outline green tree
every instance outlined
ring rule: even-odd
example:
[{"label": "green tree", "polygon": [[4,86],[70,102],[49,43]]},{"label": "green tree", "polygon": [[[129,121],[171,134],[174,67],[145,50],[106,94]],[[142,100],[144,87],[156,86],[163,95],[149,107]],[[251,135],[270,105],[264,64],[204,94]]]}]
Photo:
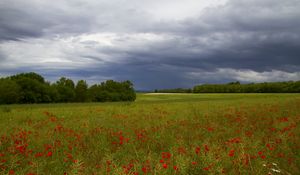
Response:
[{"label": "green tree", "polygon": [[19,85],[14,81],[9,79],[0,79],[0,104],[9,104],[18,103],[20,98],[21,93]]},{"label": "green tree", "polygon": [[92,101],[100,102],[109,101],[134,101],[136,98],[136,94],[134,90],[133,85],[130,81],[118,82],[112,80],[108,80],[105,82],[103,82],[99,85],[94,85],[89,88],[89,99]]},{"label": "green tree", "polygon": [[64,78],[66,77],[62,77],[55,83],[54,87],[55,86],[58,93],[58,102],[73,102],[75,98],[75,87],[74,82],[70,79]]},{"label": "green tree", "polygon": [[82,80],[79,80],[76,85],[75,90],[75,101],[78,102],[85,102],[87,99],[87,92],[88,86],[86,82],[87,81]]},{"label": "green tree", "polygon": [[41,75],[31,72],[27,73],[23,73],[19,74],[9,77],[10,79],[14,81],[19,85],[21,93],[20,92],[19,102],[22,103],[41,103],[50,102],[50,98],[47,89],[50,85],[50,84],[45,82],[44,78]]},{"label": "green tree", "polygon": [[23,73],[0,79],[0,104],[21,103],[39,103],[62,102],[78,102],[95,101],[99,102],[112,101],[135,101],[136,96],[133,85],[130,81],[119,82],[112,80],[108,80],[99,84],[94,85],[88,88],[86,81],[82,80],[78,81],[75,87],[73,80],[62,77],[59,80],[52,84],[50,82],[46,82],[44,78],[40,75],[33,72],[28,73]]}]

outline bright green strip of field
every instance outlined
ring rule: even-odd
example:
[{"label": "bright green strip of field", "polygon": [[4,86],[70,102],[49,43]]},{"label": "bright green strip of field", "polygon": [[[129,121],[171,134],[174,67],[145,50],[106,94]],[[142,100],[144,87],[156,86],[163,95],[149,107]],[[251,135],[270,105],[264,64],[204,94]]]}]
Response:
[{"label": "bright green strip of field", "polygon": [[[98,103],[42,104],[20,105],[6,105],[0,106],[0,174],[8,174],[11,169],[18,174],[61,174],[65,173],[70,174],[129,174],[146,172],[150,174],[222,174],[262,174],[275,173],[279,171],[283,174],[300,174],[300,137],[299,123],[300,119],[300,94],[138,94],[136,102]],[[168,157],[166,153],[172,154]]]}]

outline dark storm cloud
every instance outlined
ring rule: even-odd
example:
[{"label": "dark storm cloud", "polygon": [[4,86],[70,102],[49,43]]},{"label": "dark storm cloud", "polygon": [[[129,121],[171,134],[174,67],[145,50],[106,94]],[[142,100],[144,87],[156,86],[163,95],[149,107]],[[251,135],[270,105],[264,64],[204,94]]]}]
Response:
[{"label": "dark storm cloud", "polygon": [[[72,14],[72,12],[62,8],[58,5],[56,7],[50,2],[44,4],[41,2],[38,3],[34,1],[25,1],[13,0],[8,2],[2,2],[0,8],[0,40],[17,40],[30,37],[41,37],[47,35],[59,35],[69,33],[75,33],[88,32],[90,25],[90,21],[88,16],[82,16],[77,13]],[[62,6],[64,4],[59,4]]]},{"label": "dark storm cloud", "polygon": [[[246,82],[253,81],[270,81],[295,80],[300,79],[300,0],[294,0],[228,0],[225,4],[204,9],[199,14],[179,19],[154,19],[155,9],[143,11],[149,1],[145,1],[144,7],[133,0],[126,3],[118,0],[108,2],[92,0],[87,2],[78,0],[70,2],[62,2],[58,5],[52,2],[24,1],[14,0],[10,2],[0,2],[0,13],[0,51],[0,72],[4,74],[4,67],[9,71],[15,72],[24,71],[32,71],[43,72],[45,76],[53,80],[60,77],[60,75],[72,77],[76,79],[87,79],[93,83],[110,78],[121,80],[131,79],[138,88],[143,89],[180,87],[190,87],[197,83],[213,83],[233,81],[237,80]],[[24,58],[33,59],[24,64],[21,60]],[[47,58],[46,62],[41,58]]]},{"label": "dark storm cloud", "polygon": [[[189,40],[181,45],[180,53],[184,53],[184,51],[189,50],[192,46],[196,50],[195,54],[192,52],[186,53],[185,59],[182,57],[178,57],[178,53],[166,55],[163,57],[173,57],[171,64],[204,68],[210,68],[226,67],[239,69],[250,69],[259,71],[277,69],[283,70],[292,65],[300,66],[300,54],[299,50],[300,42],[300,22],[299,20],[300,14],[299,10],[300,6],[300,1],[272,1],[268,0],[264,1],[242,0],[231,0],[224,7],[213,9],[208,9],[202,16],[183,21],[177,25],[178,27],[171,31],[186,38]],[[204,41],[192,39],[194,38],[201,38]],[[205,54],[200,53],[205,50]],[[197,47],[199,52],[197,54]],[[187,57],[193,57],[190,59]]]},{"label": "dark storm cloud", "polygon": [[38,29],[41,26],[39,25],[35,27],[33,26],[35,25],[30,25],[30,23],[31,19],[28,19],[29,16],[18,10],[13,9],[6,7],[1,6],[0,9],[0,40],[17,40],[20,38],[25,37],[23,36],[36,37],[41,36],[42,32]]},{"label": "dark storm cloud", "polygon": [[19,40],[24,38],[33,37],[62,36],[70,36],[85,33],[110,32],[116,31],[117,32],[134,32],[143,31],[145,27],[149,26],[151,24],[150,20],[145,21],[145,18],[149,17],[147,13],[142,12],[127,6],[125,2],[116,0],[115,2],[108,3],[104,1],[90,0],[86,2],[81,0],[67,1],[40,1],[30,0],[26,1],[16,0],[6,1],[0,2],[0,40]]}]

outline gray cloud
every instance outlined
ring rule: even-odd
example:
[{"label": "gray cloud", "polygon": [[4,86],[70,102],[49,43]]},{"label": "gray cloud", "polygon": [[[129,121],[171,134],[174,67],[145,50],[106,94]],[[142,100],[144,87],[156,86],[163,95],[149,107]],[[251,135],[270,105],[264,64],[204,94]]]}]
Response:
[{"label": "gray cloud", "polygon": [[16,0],[12,0],[8,2],[1,2],[0,5],[0,40],[18,40],[30,37],[45,37],[50,35],[52,37],[57,35],[61,36],[62,35],[70,36],[85,33],[90,33],[111,31],[123,32],[138,31],[147,26],[146,22],[150,23],[150,20],[145,21],[145,18],[149,17],[146,12],[141,12],[137,9],[133,9],[130,5],[128,6],[124,1],[118,0],[110,2],[93,0],[85,1],[78,0],[72,1],[60,1],[56,2],[50,1],[38,1],[32,0],[26,1]]},{"label": "gray cloud", "polygon": [[[0,2],[0,74],[4,75],[11,73],[26,71],[36,71],[52,80],[61,76],[69,76],[78,79],[87,79],[92,83],[110,78],[121,80],[129,79],[133,81],[138,89],[168,88],[177,87],[190,87],[197,83],[213,83],[233,81],[237,80],[245,82],[295,80],[299,79],[300,65],[300,20],[300,2],[296,0],[266,0],[262,1],[254,0],[229,0],[220,4],[215,3],[211,6],[205,1],[187,1],[186,5],[178,1],[163,0],[159,3],[148,0],[142,2],[135,0],[128,1],[114,0],[109,2],[96,0],[64,2],[40,1],[30,0],[26,1],[12,0],[11,2]],[[176,13],[178,7],[182,7],[182,12]],[[207,5],[201,7],[201,2]]]}]

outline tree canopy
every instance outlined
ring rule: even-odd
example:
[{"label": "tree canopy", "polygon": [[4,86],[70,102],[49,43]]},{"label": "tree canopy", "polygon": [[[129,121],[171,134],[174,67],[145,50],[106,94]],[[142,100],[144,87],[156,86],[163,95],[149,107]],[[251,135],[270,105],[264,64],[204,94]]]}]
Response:
[{"label": "tree canopy", "polygon": [[226,84],[206,84],[194,86],[193,91],[195,93],[299,93],[300,91],[300,81],[290,81],[286,82],[272,82],[258,83],[242,84],[239,82],[233,82]]},{"label": "tree canopy", "polygon": [[155,89],[154,92],[157,93],[300,93],[300,81],[275,82],[253,83],[246,84],[242,84],[238,81],[234,82],[230,82],[226,84],[207,84],[197,85],[192,89],[177,88],[173,89]]},{"label": "tree canopy", "polygon": [[119,101],[134,101],[136,97],[135,91],[132,84],[129,80],[121,82],[119,82],[112,80],[108,80],[99,84],[96,84],[89,87],[85,80],[79,80],[75,85],[74,81],[65,77],[61,77],[59,80],[54,83],[46,82],[44,78],[40,75],[33,72],[23,73],[3,78],[0,78],[0,104],[27,103],[47,103],[70,102],[96,102]]}]

